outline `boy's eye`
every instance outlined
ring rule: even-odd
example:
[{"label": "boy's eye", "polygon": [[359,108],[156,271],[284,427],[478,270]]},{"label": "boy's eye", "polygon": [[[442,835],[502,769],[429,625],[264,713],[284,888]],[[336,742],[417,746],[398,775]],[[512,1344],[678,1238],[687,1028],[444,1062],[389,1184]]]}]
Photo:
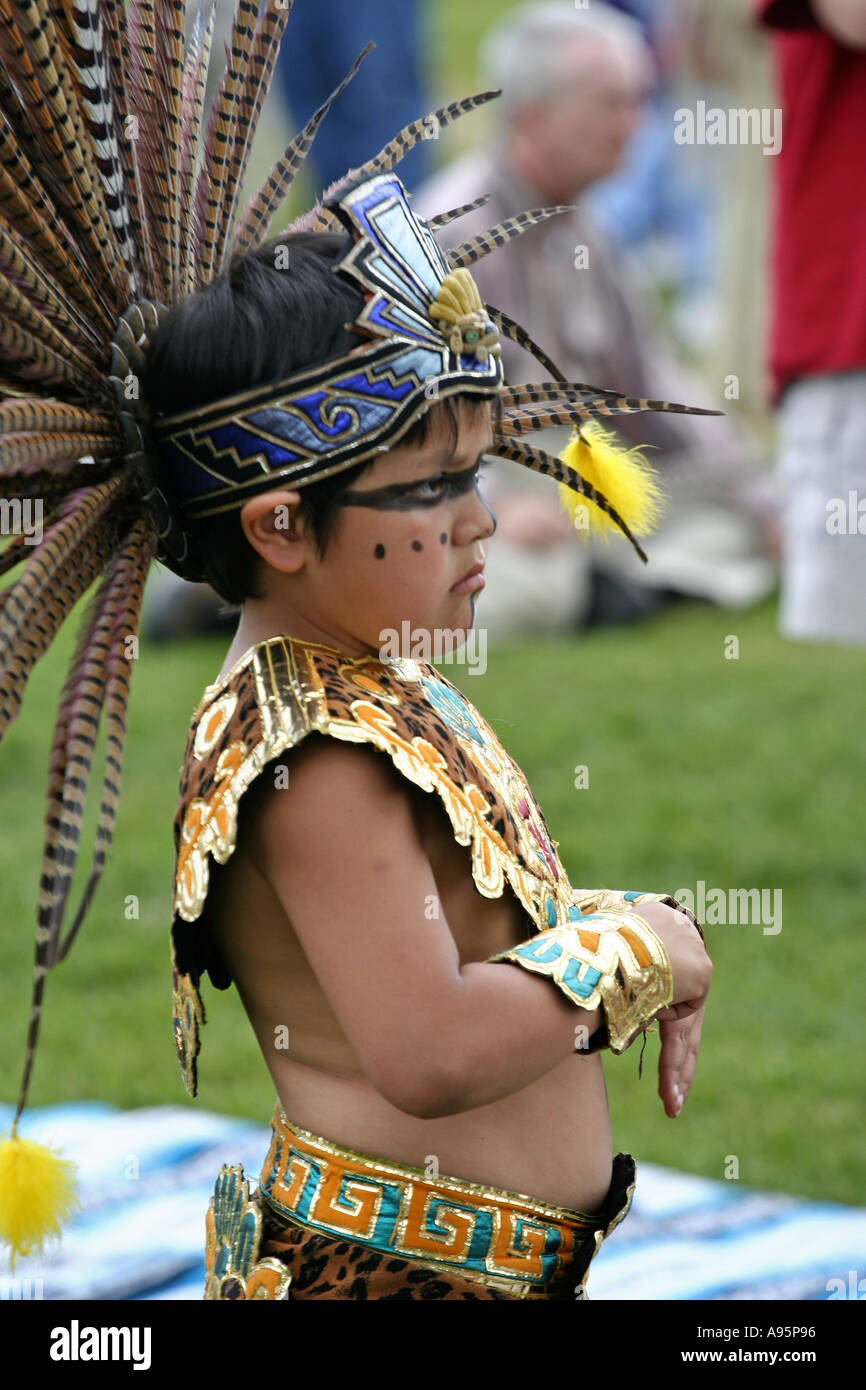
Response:
[{"label": "boy's eye", "polygon": [[412,486],[409,490],[412,494],[417,495],[425,500],[444,495],[444,486],[447,482],[447,475],[440,475],[432,479],[424,480]]},{"label": "boy's eye", "polygon": [[408,491],[426,501],[440,500],[448,496],[454,496],[466,491],[475,486],[482,469],[486,464],[486,458],[482,457],[471,468],[455,473],[444,473],[430,479],[423,480],[411,487]]}]

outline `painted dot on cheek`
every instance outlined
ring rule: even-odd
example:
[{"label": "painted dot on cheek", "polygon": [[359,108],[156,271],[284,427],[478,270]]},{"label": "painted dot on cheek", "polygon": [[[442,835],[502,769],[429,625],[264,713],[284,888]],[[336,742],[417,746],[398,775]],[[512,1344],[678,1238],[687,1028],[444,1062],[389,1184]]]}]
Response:
[{"label": "painted dot on cheek", "polygon": [[444,532],[440,534],[440,543],[444,545],[446,543],[447,537],[446,533]]},{"label": "painted dot on cheek", "polygon": [[383,558],[386,553],[384,545],[379,543],[375,547],[374,552],[375,558]]},{"label": "painted dot on cheek", "polygon": [[413,539],[411,543],[414,550],[419,551],[423,550],[423,546],[421,542],[417,539]]}]

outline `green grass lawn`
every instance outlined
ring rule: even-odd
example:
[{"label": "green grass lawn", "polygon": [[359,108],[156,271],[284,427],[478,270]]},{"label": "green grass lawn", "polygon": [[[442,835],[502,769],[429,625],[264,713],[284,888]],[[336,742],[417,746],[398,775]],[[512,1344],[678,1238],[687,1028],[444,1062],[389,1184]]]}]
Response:
[{"label": "green grass lawn", "polygon": [[[567,639],[520,640],[490,649],[488,671],[481,677],[447,664],[441,669],[473,699],[529,777],[574,885],[673,891],[690,886],[782,890],[782,930],[773,936],[756,924],[707,926],[715,968],[696,1083],[678,1121],[667,1120],[656,1094],[658,1039],[650,1037],[638,1081],[639,1046],[606,1061],[616,1146],[641,1158],[721,1178],[735,1155],[741,1183],[854,1203],[863,1201],[861,1023],[862,906],[866,889],[862,810],[866,752],[861,734],[864,653],[781,641],[776,635],[773,603],[744,614],[686,605],[630,629],[608,629]],[[274,1101],[270,1080],[234,991],[205,990],[209,1021],[204,1033],[199,1102],[188,1101],[176,1066],[171,1032],[168,936],[173,856],[171,830],[187,723],[206,683],[218,673],[227,641],[205,639],[164,648],[143,643],[133,680],[123,793],[115,843],[81,938],[48,981],[44,1024],[30,1104],[100,1098],[122,1107],[186,1102],[267,1122]],[[5,1101],[14,1101],[26,1030],[47,758],[56,701],[73,643],[74,619],[34,674],[24,712],[6,737],[2,758],[0,869],[0,987]],[[589,787],[574,789],[574,768],[588,767]],[[730,635],[739,639],[739,659],[724,658]]]}]

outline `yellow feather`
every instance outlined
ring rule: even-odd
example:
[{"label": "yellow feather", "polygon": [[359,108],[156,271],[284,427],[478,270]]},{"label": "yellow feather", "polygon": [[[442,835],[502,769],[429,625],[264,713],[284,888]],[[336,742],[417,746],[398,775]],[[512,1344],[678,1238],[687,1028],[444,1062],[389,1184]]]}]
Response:
[{"label": "yellow feather", "polygon": [[60,1237],[62,1223],[67,1221],[77,1206],[74,1176],[76,1165],[45,1146],[20,1138],[13,1132],[12,1136],[0,1142],[0,1240],[11,1246],[10,1263],[13,1268],[16,1256],[29,1254],[34,1247],[40,1251],[45,1240]]},{"label": "yellow feather", "polygon": [[[665,494],[658,482],[658,473],[648,465],[639,447],[627,449],[617,443],[616,435],[596,421],[584,423],[558,458],[578,473],[601,493],[636,535],[646,534],[655,528],[664,511]],[[566,483],[559,483],[560,502],[571,518],[574,526],[586,544],[591,532],[608,542],[611,533],[622,534],[610,517],[591,499],[576,493]]]}]

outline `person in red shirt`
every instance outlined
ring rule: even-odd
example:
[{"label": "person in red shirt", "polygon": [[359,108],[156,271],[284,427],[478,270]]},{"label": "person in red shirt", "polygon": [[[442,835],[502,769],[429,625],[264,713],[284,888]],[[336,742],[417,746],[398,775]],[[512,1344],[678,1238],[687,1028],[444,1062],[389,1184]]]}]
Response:
[{"label": "person in red shirt", "polygon": [[784,502],[779,631],[792,638],[866,644],[866,182],[862,175],[864,135],[866,131],[866,0],[756,0],[755,16],[769,29],[782,112],[782,148],[773,161],[771,369],[773,397],[779,408],[779,470]]}]

